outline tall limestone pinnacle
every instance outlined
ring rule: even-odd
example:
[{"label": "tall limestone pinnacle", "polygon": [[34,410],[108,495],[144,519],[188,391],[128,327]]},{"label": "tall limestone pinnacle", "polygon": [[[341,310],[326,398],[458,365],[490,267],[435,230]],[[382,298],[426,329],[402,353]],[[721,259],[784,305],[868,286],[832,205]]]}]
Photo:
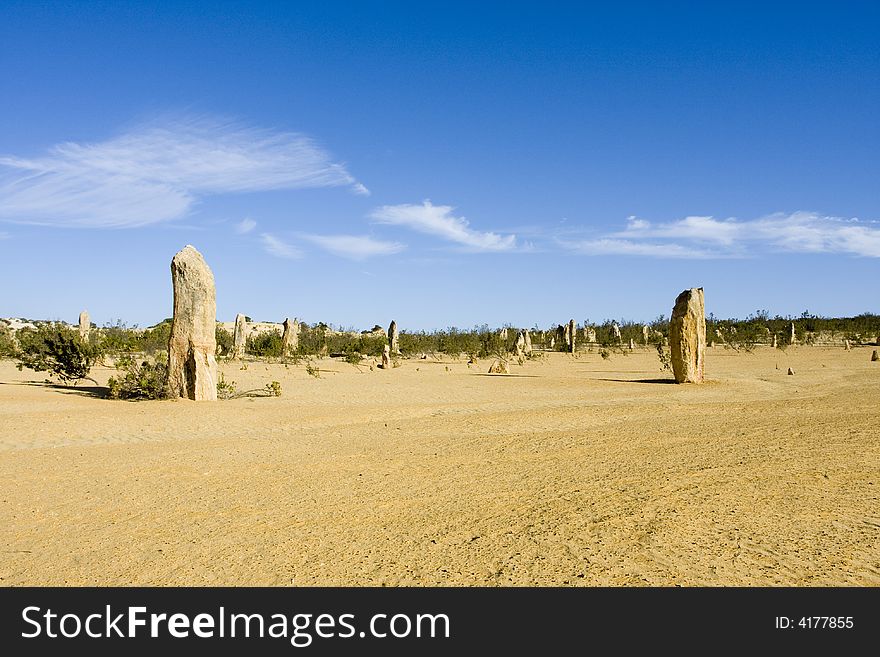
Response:
[{"label": "tall limestone pinnacle", "polygon": [[239,359],[244,356],[248,330],[248,323],[245,315],[241,313],[237,313],[235,320],[233,338],[233,357]]},{"label": "tall limestone pinnacle", "polygon": [[216,291],[214,277],[203,257],[193,246],[188,245],[175,255],[171,262],[171,269],[174,299],[173,319],[169,340],[167,385],[170,396],[187,398],[198,401],[217,400],[216,325]]},{"label": "tall limestone pinnacle", "polygon": [[79,316],[78,325],[80,337],[83,341],[87,341],[91,330],[91,323],[89,313],[84,309]]},{"label": "tall limestone pinnacle", "polygon": [[396,321],[392,320],[388,330],[388,340],[391,353],[396,355],[400,354],[399,343],[399,333]]},{"label": "tall limestone pinnacle", "polygon": [[669,340],[673,373],[677,383],[702,383],[704,379],[704,359],[706,343],[705,309],[703,288],[694,288],[683,291],[676,299],[669,326]]}]

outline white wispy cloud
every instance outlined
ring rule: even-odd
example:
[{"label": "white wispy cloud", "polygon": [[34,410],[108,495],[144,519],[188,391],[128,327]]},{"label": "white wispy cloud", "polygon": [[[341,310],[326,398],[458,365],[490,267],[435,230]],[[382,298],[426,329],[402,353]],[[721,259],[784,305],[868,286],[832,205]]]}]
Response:
[{"label": "white wispy cloud", "polygon": [[841,218],[800,211],[792,213],[775,213],[751,220],[719,219],[709,216],[689,216],[676,221],[656,223],[630,216],[624,230],[608,234],[595,239],[572,239],[559,242],[566,248],[589,255],[626,255],[668,258],[716,258],[749,257],[766,253],[831,253],[880,258],[880,225],[876,222]]},{"label": "white wispy cloud", "polygon": [[301,235],[302,238],[315,244],[327,251],[335,255],[355,260],[363,260],[369,257],[390,255],[401,252],[407,246],[399,242],[386,241],[378,240],[368,236],[340,235]]},{"label": "white wispy cloud", "polygon": [[355,194],[365,196],[370,196],[371,194],[370,190],[366,186],[359,182],[357,182],[352,186],[352,190]]},{"label": "white wispy cloud", "polygon": [[296,247],[268,233],[261,233],[260,240],[266,252],[276,257],[288,259],[297,259],[303,257],[303,252]]},{"label": "white wispy cloud", "polygon": [[562,246],[570,250],[586,255],[622,255],[686,259],[703,259],[719,257],[719,254],[697,249],[693,249],[674,243],[662,244],[642,243],[629,240],[606,238],[591,240],[578,240],[560,243]]},{"label": "white wispy cloud", "polygon": [[516,235],[501,235],[491,232],[483,232],[472,229],[465,217],[457,217],[453,215],[454,208],[450,206],[436,206],[427,200],[420,204],[405,204],[380,206],[369,215],[376,223],[404,226],[416,231],[436,236],[461,245],[473,251],[508,251],[516,248]]},{"label": "white wispy cloud", "polygon": [[240,222],[235,225],[235,232],[239,234],[246,234],[254,230],[257,224],[253,219],[249,218],[245,218]]},{"label": "white wispy cloud", "polygon": [[151,121],[108,140],[95,143],[64,142],[51,148],[45,156],[33,158],[0,155],[0,219],[33,224],[102,227],[132,227],[184,217],[201,197],[224,193],[338,186],[347,186],[360,195],[367,190],[312,139],[299,133],[270,130],[207,116],[188,116]]},{"label": "white wispy cloud", "polygon": [[739,223],[732,219],[720,220],[705,216],[689,216],[675,222],[654,225],[645,220],[629,216],[626,230],[616,234],[623,237],[660,238],[684,239],[700,242],[708,242],[726,245],[734,243],[740,235],[742,227]]}]

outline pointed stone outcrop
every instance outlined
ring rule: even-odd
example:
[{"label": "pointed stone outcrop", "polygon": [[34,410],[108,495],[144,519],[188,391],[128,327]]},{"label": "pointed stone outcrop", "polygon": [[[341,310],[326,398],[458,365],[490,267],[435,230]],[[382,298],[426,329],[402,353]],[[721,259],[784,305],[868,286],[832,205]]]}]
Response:
[{"label": "pointed stone outcrop", "polygon": [[702,288],[693,288],[682,292],[676,299],[669,325],[670,338],[671,362],[674,376],[677,383],[702,383],[704,379],[704,360],[706,340],[704,293]]},{"label": "pointed stone outcrop", "polygon": [[796,336],[795,325],[793,322],[790,324],[789,335],[789,344],[792,345],[796,344]]},{"label": "pointed stone outcrop", "polygon": [[233,343],[233,358],[239,359],[244,356],[248,329],[245,314],[240,313],[236,315],[234,328]]},{"label": "pointed stone outcrop", "polygon": [[526,343],[524,335],[522,331],[520,331],[517,336],[514,347],[517,358],[522,358],[524,354],[525,345]]},{"label": "pointed stone outcrop", "polygon": [[615,322],[612,322],[611,331],[612,329],[612,335],[615,340],[619,342],[621,341],[621,333],[619,325]]},{"label": "pointed stone outcrop", "polygon": [[91,328],[91,324],[90,317],[87,311],[83,310],[80,314],[78,323],[80,336],[83,341],[87,341],[90,333]]},{"label": "pointed stone outcrop", "polygon": [[383,369],[387,369],[391,367],[391,362],[390,355],[391,351],[390,346],[386,343],[384,346],[380,364],[379,367]]},{"label": "pointed stone outcrop", "polygon": [[509,374],[509,370],[506,362],[499,360],[495,360],[488,370],[488,374]]},{"label": "pointed stone outcrop", "polygon": [[523,330],[524,340],[524,352],[526,355],[530,355],[533,349],[530,334],[528,330]]},{"label": "pointed stone outcrop", "polygon": [[186,398],[197,401],[217,400],[216,327],[216,292],[213,274],[200,253],[192,245],[188,245],[172,258],[171,269],[174,298],[173,318],[169,340],[167,384],[169,396]]},{"label": "pointed stone outcrop", "polygon": [[570,353],[574,353],[576,348],[576,326],[575,322],[572,318],[568,323],[567,330],[567,334],[569,339],[568,346]]},{"label": "pointed stone outcrop", "polygon": [[295,317],[292,323],[288,317],[283,323],[282,350],[283,356],[289,356],[296,353],[298,348],[299,326],[299,322]]},{"label": "pointed stone outcrop", "polygon": [[396,322],[393,319],[389,326],[388,333],[388,339],[391,353],[397,355],[400,353],[399,344],[399,334]]}]

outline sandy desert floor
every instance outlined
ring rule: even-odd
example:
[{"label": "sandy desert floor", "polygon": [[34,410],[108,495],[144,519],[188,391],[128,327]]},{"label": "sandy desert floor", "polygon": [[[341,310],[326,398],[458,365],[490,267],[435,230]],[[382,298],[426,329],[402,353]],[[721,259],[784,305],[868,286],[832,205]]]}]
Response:
[{"label": "sandy desert floor", "polygon": [[[319,380],[307,375],[304,366],[222,364],[226,376],[244,390],[280,380],[284,396],[215,402],[124,402],[99,399],[89,390],[43,386],[43,376],[0,361],[0,585],[880,585],[880,363],[870,363],[870,348],[797,347],[784,352],[764,347],[749,355],[718,348],[707,351],[707,385],[670,385],[653,352],[641,351],[603,361],[597,354],[553,355],[512,368],[511,376],[485,376],[490,361],[470,369],[464,361],[407,360],[400,368],[382,372],[324,358]],[[98,368],[96,378],[103,383],[111,371]]]}]

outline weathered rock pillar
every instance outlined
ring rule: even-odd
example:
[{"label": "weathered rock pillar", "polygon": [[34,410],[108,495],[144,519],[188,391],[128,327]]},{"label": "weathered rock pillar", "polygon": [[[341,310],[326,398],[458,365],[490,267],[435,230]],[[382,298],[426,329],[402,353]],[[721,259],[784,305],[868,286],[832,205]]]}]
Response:
[{"label": "weathered rock pillar", "polygon": [[87,311],[83,310],[79,316],[79,332],[80,336],[83,341],[87,341],[88,339],[91,328],[91,324],[90,317]]},{"label": "weathered rock pillar", "polygon": [[613,336],[616,341],[621,342],[621,333],[619,325],[615,322],[613,322],[611,327]]},{"label": "weathered rock pillar", "polygon": [[704,379],[704,356],[706,341],[704,294],[702,287],[683,291],[676,299],[669,326],[670,335],[669,339],[673,372],[677,383],[702,383]]},{"label": "weathered rock pillar", "polygon": [[245,315],[240,313],[236,315],[234,328],[233,351],[233,358],[240,358],[244,356],[247,336],[247,323]]},{"label": "weathered rock pillar", "polygon": [[524,353],[525,344],[526,344],[524,335],[522,331],[520,331],[517,336],[515,343],[515,351],[517,358],[522,358]]},{"label": "weathered rock pillar", "polygon": [[396,355],[400,353],[399,344],[399,334],[397,325],[396,321],[392,320],[388,330],[388,338],[391,352]]},{"label": "weathered rock pillar", "polygon": [[167,385],[170,396],[186,398],[197,401],[217,399],[216,328],[216,292],[214,278],[202,255],[192,245],[188,245],[172,258],[171,268],[174,297],[173,319],[169,340]]},{"label": "weathered rock pillar", "polygon": [[299,325],[298,320],[294,319],[292,323],[288,317],[283,323],[282,348],[282,355],[286,357],[296,352],[298,348],[298,343]]}]

